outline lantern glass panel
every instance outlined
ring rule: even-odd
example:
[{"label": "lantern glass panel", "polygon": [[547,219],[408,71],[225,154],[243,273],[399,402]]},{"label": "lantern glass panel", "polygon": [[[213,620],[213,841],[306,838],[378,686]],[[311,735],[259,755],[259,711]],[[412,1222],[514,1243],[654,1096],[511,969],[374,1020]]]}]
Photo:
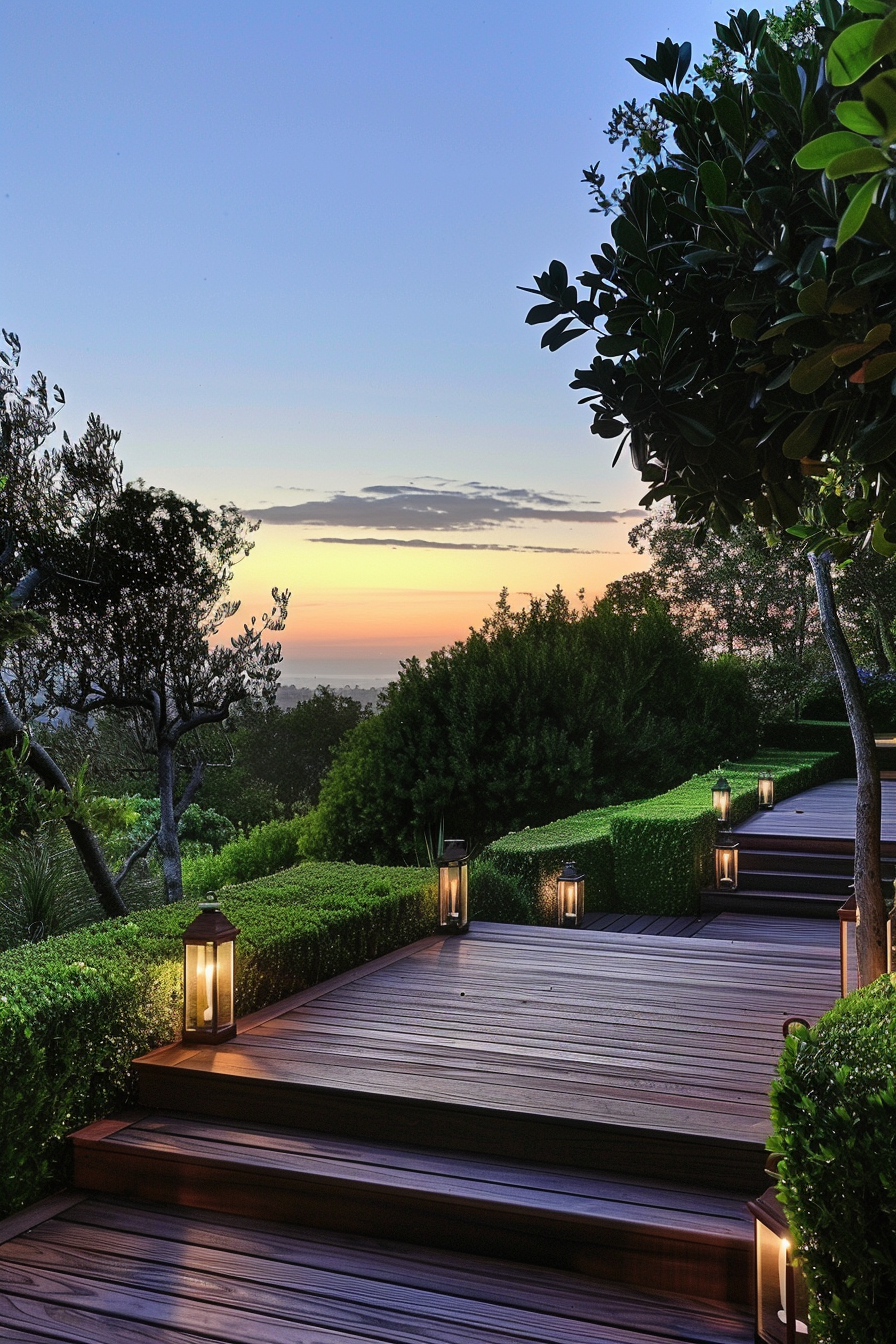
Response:
[{"label": "lantern glass panel", "polygon": [[725,823],[729,820],[730,812],[730,787],[725,779],[720,778],[712,789],[712,806],[717,818],[721,823]]},{"label": "lantern glass panel", "polygon": [[584,911],[584,878],[575,874],[575,869],[568,864],[569,874],[564,870],[557,882],[557,905],[558,925],[568,927],[579,927]]},{"label": "lantern glass panel", "polygon": [[[757,1332],[760,1339],[768,1344],[791,1344],[795,1339],[807,1337],[808,1304],[805,1282],[802,1275],[794,1270],[790,1260],[789,1241],[757,1219],[756,1225],[757,1289]],[[788,1295],[793,1303],[793,1321],[788,1323]]]},{"label": "lantern glass panel", "polygon": [[231,1025],[234,1021],[234,943],[230,940],[217,948],[217,1024],[220,1029]]},{"label": "lantern glass panel", "polygon": [[185,950],[185,983],[186,1005],[185,1023],[187,1031],[214,1031],[215,957],[216,950],[213,942],[187,943]]},{"label": "lantern glass panel", "polygon": [[715,847],[715,885],[717,890],[734,890],[738,887],[739,847],[736,842],[725,843],[720,841]]},{"label": "lantern glass panel", "polygon": [[771,810],[774,806],[774,780],[772,775],[765,772],[761,772],[758,778],[758,800],[760,809]]},{"label": "lantern glass panel", "polygon": [[468,894],[468,865],[465,860],[445,862],[439,869],[440,901],[440,921],[443,926],[455,926],[462,927],[467,924]]}]

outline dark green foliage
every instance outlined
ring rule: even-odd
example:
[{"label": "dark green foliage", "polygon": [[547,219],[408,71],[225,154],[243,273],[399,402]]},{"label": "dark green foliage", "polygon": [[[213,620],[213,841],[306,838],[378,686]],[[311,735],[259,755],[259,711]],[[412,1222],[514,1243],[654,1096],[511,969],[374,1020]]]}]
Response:
[{"label": "dark green foliage", "polygon": [[765,730],[764,739],[768,746],[800,752],[821,751],[839,751],[844,771],[851,772],[855,771],[855,758],[851,732],[848,724],[844,721],[823,721],[806,719],[795,722],[785,722],[769,725]]},{"label": "dark green foliage", "polygon": [[810,1032],[802,1029],[786,1042],[772,1094],[774,1133],[771,1147],[780,1154],[779,1185],[810,1288],[810,1329],[817,1344],[891,1344],[894,1336],[894,1303],[896,1299],[896,977],[885,976],[837,1003]]},{"label": "dark green foliage", "polygon": [[[92,926],[68,935],[0,954],[0,1216],[45,1194],[65,1180],[65,1134],[135,1099],[131,1058],[174,1038],[179,1028],[182,997],[182,931],[196,914],[195,904],[186,902]],[[310,864],[220,894],[223,910],[242,931],[237,943],[237,1010],[241,1015],[435,931],[436,903],[434,875],[424,870]]]},{"label": "dark green foliage", "polygon": [[217,891],[223,886],[255,880],[294,866],[299,860],[299,842],[302,828],[300,819],[294,818],[286,821],[272,821],[254,828],[247,834],[228,843],[217,853],[192,855],[184,858],[183,869],[184,891],[189,896],[201,897],[204,893]]},{"label": "dark green foliage", "polygon": [[727,751],[748,753],[756,743],[756,723],[745,670],[734,663],[705,664],[659,605],[650,602],[639,615],[616,611],[607,601],[576,611],[559,590],[519,612],[511,611],[504,594],[493,616],[463,642],[431,655],[425,664],[411,659],[386,693],[381,711],[350,734],[322,788],[319,806],[307,819],[303,850],[314,858],[415,859],[440,831],[482,844],[509,830],[543,823],[586,806],[608,805],[671,786],[696,768],[706,768]]},{"label": "dark green foliage", "polygon": [[[711,852],[717,824],[710,808],[712,786],[718,771],[695,777],[660,796],[621,806],[582,813],[543,827],[508,835],[489,846],[484,855],[498,869],[521,880],[539,923],[552,923],[557,877],[565,859],[573,860],[586,878],[586,909],[656,915],[695,914],[699,889],[711,880]],[[756,782],[759,769],[769,769],[774,773],[776,798],[782,798],[838,775],[842,759],[834,753],[767,750],[752,760],[722,763],[732,789],[731,812],[734,825],[756,810]]]},{"label": "dark green foliage", "polygon": [[329,687],[320,686],[311,699],[284,711],[277,707],[239,709],[234,715],[226,739],[232,751],[232,765],[206,771],[201,799],[241,826],[252,826],[276,817],[287,817],[304,812],[316,804],[322,779],[332,764],[334,751],[342,739],[369,713],[357,700],[334,693]]},{"label": "dark green foliage", "polygon": [[[212,808],[204,807],[194,803],[187,807],[178,822],[178,834],[182,847],[207,847],[216,852],[237,838],[237,832],[233,822]],[[129,797],[127,802],[137,814],[137,819],[128,835],[129,847],[135,847],[157,831],[160,818],[160,804],[158,798]]]},{"label": "dark green foliage", "polygon": [[535,922],[531,905],[524,883],[518,878],[500,869],[487,859],[480,859],[471,864],[470,881],[470,919],[503,923],[527,924]]}]

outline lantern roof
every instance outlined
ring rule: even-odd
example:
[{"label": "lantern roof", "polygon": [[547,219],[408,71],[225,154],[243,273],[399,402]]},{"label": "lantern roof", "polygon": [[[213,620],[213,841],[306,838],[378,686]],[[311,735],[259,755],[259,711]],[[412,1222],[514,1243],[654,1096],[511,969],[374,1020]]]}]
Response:
[{"label": "lantern roof", "polygon": [[237,937],[239,931],[223,914],[217,901],[209,900],[200,904],[200,913],[184,931],[183,936],[185,942],[208,942],[221,943]]},{"label": "lantern roof", "polygon": [[577,881],[582,880],[583,875],[577,872],[575,862],[567,860],[564,864],[560,876],[560,880],[567,881]]},{"label": "lantern roof", "polygon": [[444,839],[442,854],[439,859],[439,864],[444,864],[461,861],[468,857],[468,853],[466,841],[462,839]]},{"label": "lantern roof", "polygon": [[713,786],[713,791],[722,790],[730,790],[730,784],[724,776],[720,775]]},{"label": "lantern roof", "polygon": [[739,842],[732,831],[728,830],[720,830],[717,835],[714,848],[718,849],[721,848],[726,849],[739,848]]},{"label": "lantern roof", "polygon": [[776,1189],[772,1186],[756,1199],[749,1201],[747,1206],[751,1214],[780,1237],[789,1238],[791,1234],[784,1210],[777,1196]]}]

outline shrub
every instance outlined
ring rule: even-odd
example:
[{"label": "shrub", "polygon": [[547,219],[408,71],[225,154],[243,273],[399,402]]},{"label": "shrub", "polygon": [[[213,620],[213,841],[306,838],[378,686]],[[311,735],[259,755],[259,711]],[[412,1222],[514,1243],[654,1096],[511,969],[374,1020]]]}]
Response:
[{"label": "shrub", "polygon": [[502,871],[487,859],[481,859],[471,864],[470,881],[470,919],[504,923],[527,924],[536,922],[524,884],[518,879]]},{"label": "shrub", "polygon": [[200,896],[225,886],[253,880],[294,866],[300,858],[298,848],[302,823],[300,819],[295,818],[285,821],[272,821],[256,827],[245,836],[225,844],[218,853],[185,855],[183,862],[184,891],[187,896]]},{"label": "shrub", "polygon": [[[237,837],[237,829],[229,819],[211,808],[204,808],[194,803],[186,808],[178,823],[178,833],[182,846],[205,846],[217,851]],[[128,835],[128,848],[135,847],[159,829],[160,820],[160,803],[158,798],[149,799],[137,796],[130,796],[124,800],[137,814],[137,818]]]},{"label": "shrub", "polygon": [[810,1290],[810,1331],[817,1344],[891,1344],[896,1293],[896,976],[884,978],[838,1002],[811,1031],[802,1029],[786,1042],[772,1094],[773,1146],[779,1154],[779,1192],[787,1210]]},{"label": "shrub", "polygon": [[[711,771],[654,798],[610,808],[581,813],[541,828],[511,834],[490,845],[483,854],[502,871],[521,879],[539,922],[553,923],[552,906],[556,879],[566,858],[576,862],[586,879],[586,909],[657,915],[679,915],[696,913],[700,888],[709,882],[715,820],[710,805],[710,790],[718,772]],[[758,769],[769,768],[775,773],[776,798],[782,798],[836,776],[841,767],[837,753],[800,753],[769,750],[749,761],[722,765],[732,789],[732,823],[742,821],[756,809],[756,780]]]},{"label": "shrub", "polygon": [[840,753],[843,769],[855,771],[855,755],[851,732],[848,722],[804,719],[796,722],[783,722],[767,726],[763,736],[766,746],[797,752],[827,751]]},{"label": "shrub", "polygon": [[705,664],[660,606],[651,602],[639,613],[617,611],[606,601],[578,611],[558,591],[514,613],[503,595],[493,616],[461,643],[432,654],[424,664],[411,658],[383,697],[379,713],[349,734],[322,786],[319,805],[309,817],[302,845],[311,858],[411,860],[441,831],[481,844],[528,825],[539,825],[583,807],[607,806],[644,795],[651,781],[665,789],[717,760],[724,749],[746,754],[756,746],[756,726],[745,665],[733,658]]},{"label": "shrub", "polygon": [[[65,1177],[65,1134],[134,1099],[131,1058],[176,1037],[181,1012],[182,931],[196,914],[195,904],[186,903],[142,912],[0,954],[0,1216],[43,1195]],[[431,871],[309,864],[221,893],[223,910],[241,930],[237,943],[237,1010],[242,1015],[434,931],[436,926],[436,887]]]}]

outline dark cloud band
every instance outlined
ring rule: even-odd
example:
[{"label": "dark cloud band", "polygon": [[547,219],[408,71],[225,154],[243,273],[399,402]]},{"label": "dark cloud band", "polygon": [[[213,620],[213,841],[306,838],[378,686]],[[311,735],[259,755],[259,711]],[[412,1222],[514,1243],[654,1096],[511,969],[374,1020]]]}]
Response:
[{"label": "dark cloud band", "polygon": [[599,554],[619,554],[615,551],[592,550],[570,547],[562,547],[463,542],[440,541],[416,538],[412,539],[401,538],[361,537],[311,537],[310,542],[321,544],[375,546],[474,551],[526,552],[541,553],[594,555]]}]

